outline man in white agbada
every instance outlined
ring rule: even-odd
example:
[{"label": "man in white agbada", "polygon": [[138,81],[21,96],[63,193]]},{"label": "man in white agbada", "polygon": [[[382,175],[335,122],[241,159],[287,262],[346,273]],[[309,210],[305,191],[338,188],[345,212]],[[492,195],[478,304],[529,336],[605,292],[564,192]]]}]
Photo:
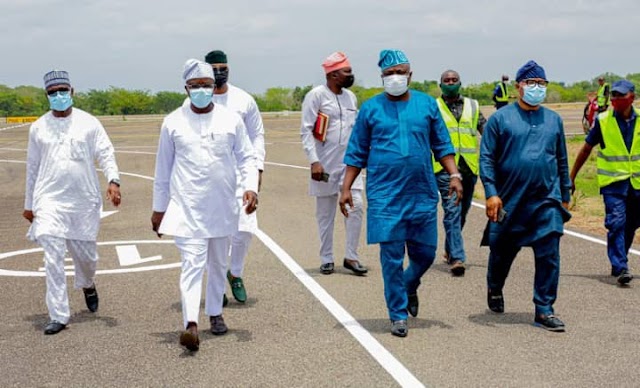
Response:
[{"label": "man in white agbada", "polygon": [[[240,116],[221,105],[213,103],[214,75],[211,65],[191,58],[185,64],[183,76],[191,103],[172,112],[163,121],[157,153],[153,200],[152,228],[160,235],[165,234],[173,235],[182,258],[180,285],[184,326],[186,330],[180,337],[180,344],[193,351],[199,350],[198,321],[203,275],[206,267],[209,279],[206,289],[205,312],[210,318],[212,335],[221,335],[228,331],[222,316],[222,301],[225,288],[225,272],[230,238],[238,229],[238,211],[254,212],[257,206],[258,172],[255,153]],[[242,210],[235,197],[237,179],[236,166],[240,172],[244,189]]]},{"label": "man in white agbada", "polygon": [[[326,85],[317,86],[307,93],[302,104],[302,114],[301,137],[304,150],[311,167],[311,179],[309,185],[309,194],[316,197],[316,216],[320,239],[320,253],[321,265],[320,269],[323,274],[330,274],[334,272],[333,231],[339,193],[341,189],[346,168],[343,159],[357,113],[357,101],[355,95],[348,88],[354,84],[354,78],[348,58],[342,52],[334,52],[322,63],[326,76]],[[358,176],[352,187],[354,207],[349,209],[349,217],[345,218],[346,236],[346,252],[343,265],[358,275],[364,275],[368,270],[360,264],[357,250],[361,231],[363,210],[362,190],[363,186],[362,176]],[[313,132],[319,112],[328,115],[327,135],[324,142],[314,137]]]},{"label": "man in white agbada", "polygon": [[[253,97],[243,90],[227,82],[229,71],[228,63],[226,54],[220,50],[215,50],[208,53],[205,57],[205,61],[211,65],[214,71],[215,85],[213,100],[214,104],[224,106],[240,115],[245,126],[253,147],[256,153],[259,178],[258,190],[260,190],[265,157],[264,130],[261,114]],[[230,263],[226,274],[235,300],[241,303],[245,303],[247,299],[246,291],[243,280],[243,273],[245,261],[253,234],[257,231],[258,226],[257,219],[257,212],[250,213],[240,211],[238,229],[231,238]],[[244,189],[238,180],[236,195],[238,203],[242,207]],[[191,102],[188,97],[182,106],[189,106]],[[229,303],[225,295],[223,299],[223,306]],[[240,177],[240,170],[235,173]]]},{"label": "man in white agbada", "polygon": [[51,110],[32,124],[29,132],[25,202],[23,216],[32,224],[26,236],[41,245],[44,251],[46,282],[46,302],[49,312],[50,320],[43,332],[48,335],[58,333],[67,326],[70,316],[64,262],[67,249],[73,259],[75,271],[75,288],[83,288],[87,308],[92,312],[97,312],[99,300],[94,281],[98,258],[96,241],[99,227],[102,202],[99,183],[95,165],[96,160],[109,183],[105,196],[116,207],[121,201],[119,174],[112,144],[100,122],[93,116],[72,106],[73,91],[67,72],[54,70],[44,75],[44,83]]}]

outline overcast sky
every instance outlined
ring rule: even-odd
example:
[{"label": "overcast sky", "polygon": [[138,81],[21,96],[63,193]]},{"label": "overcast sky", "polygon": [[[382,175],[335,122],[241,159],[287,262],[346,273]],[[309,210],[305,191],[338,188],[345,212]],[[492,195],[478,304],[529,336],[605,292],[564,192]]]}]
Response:
[{"label": "overcast sky", "polygon": [[531,58],[544,66],[550,80],[570,82],[590,79],[603,72],[612,72],[623,75],[640,71],[640,52],[636,43],[640,21],[640,0],[441,0],[394,0],[390,1],[358,0],[293,1],[275,0],[196,1],[190,0],[0,0],[0,85],[42,85],[42,74],[53,68],[68,70],[76,90],[102,89],[114,86],[135,89],[182,91],[181,75],[184,62],[191,57],[202,59],[208,51],[222,48],[229,56],[231,82],[253,93],[260,93],[270,86],[291,86],[323,83],[321,61],[333,51],[343,51],[349,56],[358,82],[365,86],[379,86],[378,53],[383,48],[403,49],[411,62],[414,80],[436,79],[448,67],[460,72],[463,84],[497,80],[504,72],[513,78],[519,66]]}]

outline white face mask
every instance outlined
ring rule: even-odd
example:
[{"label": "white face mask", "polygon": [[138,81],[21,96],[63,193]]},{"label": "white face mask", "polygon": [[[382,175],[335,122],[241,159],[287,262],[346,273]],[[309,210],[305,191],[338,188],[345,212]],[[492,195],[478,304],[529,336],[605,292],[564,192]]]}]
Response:
[{"label": "white face mask", "polygon": [[393,96],[399,96],[405,93],[408,89],[408,75],[391,74],[393,75],[386,76],[382,78],[384,88],[386,93]]}]

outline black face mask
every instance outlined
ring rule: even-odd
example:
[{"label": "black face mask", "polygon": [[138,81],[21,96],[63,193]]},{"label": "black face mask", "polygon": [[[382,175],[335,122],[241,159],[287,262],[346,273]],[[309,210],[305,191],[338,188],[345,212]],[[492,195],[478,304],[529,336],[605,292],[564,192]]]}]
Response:
[{"label": "black face mask", "polygon": [[220,88],[226,84],[228,80],[229,69],[228,68],[222,69],[217,68],[213,68],[214,71],[215,83],[216,88]]},{"label": "black face mask", "polygon": [[348,88],[354,85],[355,79],[354,75],[346,75],[341,85],[342,88]]}]

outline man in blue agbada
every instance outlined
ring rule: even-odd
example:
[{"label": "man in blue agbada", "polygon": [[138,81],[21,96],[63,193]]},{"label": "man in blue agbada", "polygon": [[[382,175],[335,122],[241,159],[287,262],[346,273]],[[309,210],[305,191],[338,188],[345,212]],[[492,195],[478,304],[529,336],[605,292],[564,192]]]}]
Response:
[{"label": "man in blue agbada", "polygon": [[490,251],[487,275],[489,308],[496,313],[504,313],[503,288],[511,266],[521,247],[533,247],[535,260],[534,298],[536,325],[552,331],[564,331],[564,323],[554,315],[553,305],[556,299],[559,276],[559,243],[563,230],[563,225],[571,216],[567,210],[570,199],[571,182],[569,178],[566,146],[562,120],[558,114],[540,105],[546,96],[547,81],[544,69],[532,60],[517,71],[516,86],[519,94],[518,101],[495,112],[487,122],[482,139],[480,155],[480,176],[485,189],[487,222],[482,244],[490,246]]},{"label": "man in blue agbada", "polygon": [[[439,196],[431,158],[431,152],[451,176],[450,195],[455,191],[459,201],[462,196],[462,186],[454,158],[454,151],[448,131],[433,98],[423,93],[408,89],[412,74],[408,60],[401,50],[383,50],[380,54],[379,64],[385,92],[375,96],[363,104],[354,125],[344,160],[347,167],[340,199],[340,207],[343,215],[348,216],[346,205],[353,207],[351,185],[362,169],[367,168],[367,240],[369,244],[379,243],[386,301],[391,321],[391,334],[401,337],[408,335],[407,310],[414,318],[418,312],[417,290],[422,276],[433,262],[437,243],[437,207]],[[403,270],[405,246],[411,263]]]}]

